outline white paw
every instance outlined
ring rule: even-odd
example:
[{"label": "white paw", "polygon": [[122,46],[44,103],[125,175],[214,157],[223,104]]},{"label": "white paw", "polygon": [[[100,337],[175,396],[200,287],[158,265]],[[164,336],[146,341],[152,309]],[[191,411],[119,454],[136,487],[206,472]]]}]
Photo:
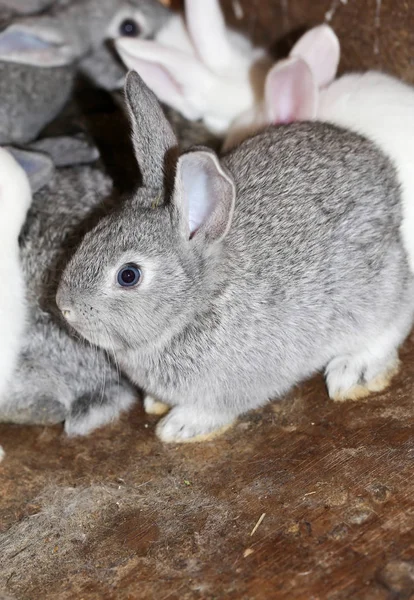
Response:
[{"label": "white paw", "polygon": [[349,400],[356,400],[364,398],[372,393],[381,392],[389,386],[392,379],[399,369],[399,361],[394,355],[387,361],[374,361],[370,365],[361,357],[349,357],[339,357],[331,361],[326,370],[326,381],[330,398],[338,402]]},{"label": "white paw", "polygon": [[165,415],[170,409],[170,406],[162,402],[155,400],[152,396],[146,395],[143,402],[144,404],[144,409],[147,414],[161,416]]},{"label": "white paw", "polygon": [[158,424],[156,428],[156,433],[160,440],[167,443],[178,443],[207,441],[219,435],[229,428],[233,424],[233,419],[198,410],[191,407],[179,406],[173,408]]}]

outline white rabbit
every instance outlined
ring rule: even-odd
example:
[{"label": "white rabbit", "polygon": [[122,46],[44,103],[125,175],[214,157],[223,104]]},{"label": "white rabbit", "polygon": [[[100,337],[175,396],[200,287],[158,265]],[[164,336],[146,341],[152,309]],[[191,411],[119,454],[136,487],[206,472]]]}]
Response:
[{"label": "white rabbit", "polygon": [[0,403],[5,389],[15,367],[20,346],[21,337],[24,331],[26,313],[25,300],[25,291],[22,270],[20,263],[18,237],[26,216],[32,197],[29,181],[24,170],[16,161],[6,149],[0,147],[0,273],[2,284],[0,291]]},{"label": "white rabbit", "polygon": [[155,41],[121,37],[116,40],[115,45],[126,66],[137,71],[162,102],[181,112],[183,116],[191,120],[202,119],[207,127],[216,134],[224,133],[236,116],[254,105],[258,100],[258,94],[262,94],[265,76],[272,63],[263,49],[255,48],[245,36],[227,29],[220,6],[219,0],[185,0],[185,25],[180,15],[173,16],[155,36]]},{"label": "white rabbit", "polygon": [[268,74],[265,86],[265,101],[256,112],[245,116],[243,125],[235,123],[225,142],[226,149],[266,124],[314,119],[337,125],[360,134],[377,144],[391,160],[396,168],[402,192],[403,219],[401,229],[411,268],[414,272],[414,171],[413,167],[414,145],[414,88],[390,75],[375,71],[346,74],[326,86],[334,75],[338,61],[338,47],[336,36],[325,35],[329,28],[324,27],[314,31],[313,39],[309,39],[310,44],[298,45],[293,57],[276,64]]},{"label": "white rabbit", "polygon": [[256,104],[236,118],[229,127],[223,146],[223,150],[227,150],[235,146],[251,134],[255,133],[266,124],[287,123],[293,121],[304,120],[316,117],[316,109],[318,90],[327,87],[335,78],[340,58],[340,49],[339,40],[330,26],[324,24],[315,27],[304,34],[293,47],[288,58],[277,62],[268,73],[264,85],[264,91],[260,99]]}]

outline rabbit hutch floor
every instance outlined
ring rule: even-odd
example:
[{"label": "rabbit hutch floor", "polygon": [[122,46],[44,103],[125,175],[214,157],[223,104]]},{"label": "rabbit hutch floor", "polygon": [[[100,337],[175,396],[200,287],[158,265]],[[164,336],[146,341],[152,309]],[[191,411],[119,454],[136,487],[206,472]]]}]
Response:
[{"label": "rabbit hutch floor", "polygon": [[[293,390],[288,397],[240,420],[233,429],[215,441],[197,445],[165,446],[154,437],[155,418],[145,415],[140,404],[119,422],[82,439],[66,439],[60,427],[22,427],[0,424],[0,442],[6,453],[0,465],[0,598],[31,600],[99,599],[112,600],[152,599],[165,600],[205,599],[368,600],[408,599],[414,597],[414,410],[414,334],[401,351],[402,367],[389,390],[362,401],[336,405],[328,399],[322,377],[317,377]],[[382,66],[414,82],[412,57],[414,17],[408,2],[391,0],[380,2],[307,0],[253,1],[239,2],[244,8],[244,25],[256,39],[293,41],[285,34],[329,18],[343,41],[343,68]],[[115,164],[114,138],[120,145],[117,120],[107,118],[103,105],[99,118],[112,125],[113,139],[98,118],[89,115],[89,125]],[[225,2],[230,20],[237,21],[231,0]],[[282,42],[275,50],[285,51]],[[121,158],[117,167],[126,168]]]},{"label": "rabbit hutch floor", "polygon": [[362,599],[367,600],[406,599],[414,597],[414,479],[413,475],[414,443],[413,391],[414,387],[414,335],[402,349],[403,368],[388,391],[363,401],[336,405],[328,399],[321,376],[295,389],[287,398],[241,419],[234,428],[213,442],[196,445],[165,446],[154,437],[155,418],[145,415],[140,405],[118,423],[83,439],[65,439],[60,428],[0,426],[0,439],[6,454],[0,468],[1,509],[0,552],[0,588],[12,598],[27,599],[199,599]]}]

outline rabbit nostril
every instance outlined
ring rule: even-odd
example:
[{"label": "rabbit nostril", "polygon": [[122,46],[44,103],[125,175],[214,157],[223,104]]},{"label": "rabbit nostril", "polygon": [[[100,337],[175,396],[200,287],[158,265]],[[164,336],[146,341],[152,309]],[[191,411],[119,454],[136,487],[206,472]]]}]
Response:
[{"label": "rabbit nostril", "polygon": [[61,307],[60,309],[62,314],[65,319],[69,321],[74,319],[74,311],[69,308],[65,307]]}]

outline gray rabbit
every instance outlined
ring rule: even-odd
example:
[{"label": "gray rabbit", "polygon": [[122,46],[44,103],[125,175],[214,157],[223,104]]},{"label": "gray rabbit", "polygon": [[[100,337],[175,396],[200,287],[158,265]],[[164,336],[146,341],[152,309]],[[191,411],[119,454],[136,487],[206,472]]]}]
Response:
[{"label": "gray rabbit", "polygon": [[38,66],[56,66],[65,65],[81,59],[100,47],[104,40],[122,34],[124,25],[127,19],[127,35],[143,36],[152,35],[157,28],[162,27],[171,12],[154,0],[75,0],[68,3],[55,5],[44,15],[17,19],[0,34],[0,59]]},{"label": "gray rabbit", "polygon": [[21,261],[27,288],[26,297],[28,309],[27,327],[16,370],[0,404],[0,420],[24,423],[51,423],[65,421],[65,430],[69,435],[86,433],[110,420],[132,404],[136,396],[135,390],[120,374],[116,364],[108,358],[107,353],[79,340],[70,333],[56,308],[54,299],[60,272],[83,230],[95,219],[103,200],[111,191],[111,180],[97,168],[83,166],[60,170],[55,173],[50,159],[42,154],[13,150],[14,155],[30,176],[32,187],[41,189],[34,196],[33,203],[21,236]]},{"label": "gray rabbit", "polygon": [[97,84],[113,90],[124,76],[124,70],[115,55],[105,44],[105,39],[120,35],[127,26],[133,30],[124,32],[143,37],[152,36],[171,17],[171,12],[155,0],[135,0],[130,3],[123,0],[73,0],[68,3],[57,3],[45,14],[15,20],[0,33],[0,144],[24,144],[36,138],[43,128],[59,114],[72,93],[77,72],[81,71]]},{"label": "gray rabbit", "polygon": [[88,232],[63,273],[56,301],[68,322],[82,335],[114,355],[121,368],[153,398],[173,407],[157,426],[158,436],[167,443],[200,440],[229,425],[237,416],[282,395],[296,383],[324,369],[330,397],[336,400],[354,399],[385,388],[398,368],[397,351],[413,323],[414,285],[400,236],[401,210],[400,191],[393,165],[372,143],[358,135],[328,124],[309,122],[273,127],[247,140],[220,160],[212,151],[200,148],[178,156],[176,139],[155,97],[135,72],[127,78],[126,92],[131,114],[135,150],[144,183],[126,203]]}]

